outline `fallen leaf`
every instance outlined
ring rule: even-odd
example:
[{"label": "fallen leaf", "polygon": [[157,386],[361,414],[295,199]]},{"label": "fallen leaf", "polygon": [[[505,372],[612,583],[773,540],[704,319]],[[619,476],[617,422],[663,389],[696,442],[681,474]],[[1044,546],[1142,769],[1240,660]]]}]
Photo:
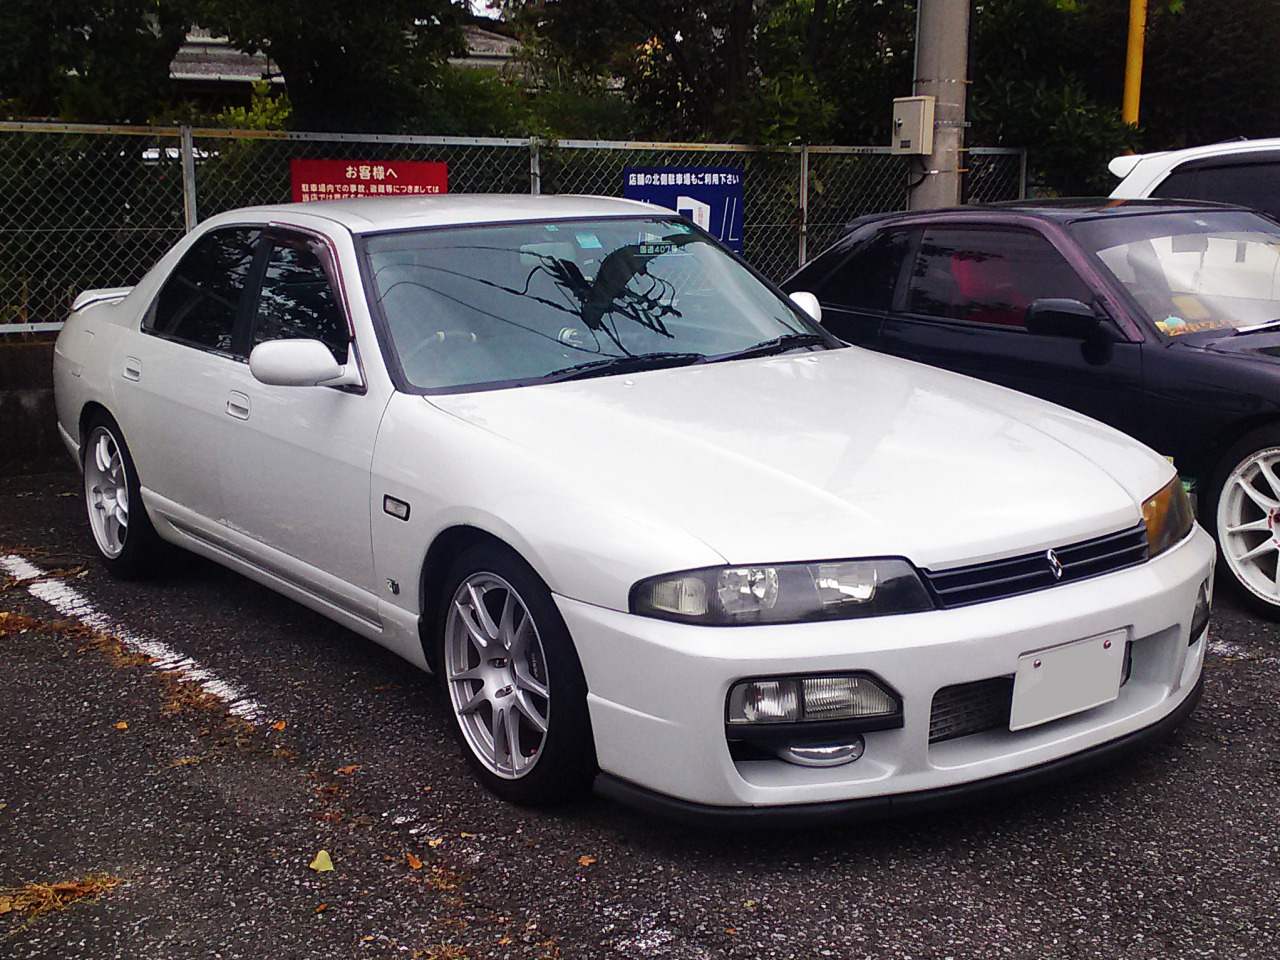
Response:
[{"label": "fallen leaf", "polygon": [[313,870],[319,872],[325,872],[334,871],[335,867],[329,854],[326,850],[320,850],[309,866]]},{"label": "fallen leaf", "polygon": [[95,898],[100,894],[124,882],[123,879],[103,873],[89,875],[83,878],[61,881],[50,884],[32,882],[21,888],[0,889],[0,913],[16,912],[26,917],[28,923],[42,914],[61,909],[71,903],[83,898]]},{"label": "fallen leaf", "polygon": [[593,864],[597,862],[597,858],[587,855],[583,855],[578,858],[578,864],[585,867]]},{"label": "fallen leaf", "polygon": [[115,724],[115,729],[120,730],[128,730],[128,723],[124,721],[120,721]]},{"label": "fallen leaf", "polygon": [[359,765],[355,764],[346,766],[335,769],[335,773],[339,774],[348,775],[356,771]]},{"label": "fallen leaf", "polygon": [[428,846],[432,848],[436,848],[442,845],[444,842],[443,838],[432,838],[428,840]]},{"label": "fallen leaf", "polygon": [[314,913],[319,914],[324,913],[328,908],[328,903],[322,903],[314,908]]},{"label": "fallen leaf", "polygon": [[409,852],[406,856],[407,862],[410,869],[417,870],[423,867],[423,862],[417,857],[413,853]]},{"label": "fallen leaf", "polygon": [[474,839],[477,835],[473,833],[465,832],[461,832],[460,835],[462,838],[469,839]]},{"label": "fallen leaf", "polygon": [[393,689],[395,685],[389,684],[374,686],[372,690],[379,691],[385,691]]},{"label": "fallen leaf", "polygon": [[425,786],[422,788],[424,793],[428,793],[431,792],[432,788],[431,786]]},{"label": "fallen leaf", "polygon": [[736,935],[738,931],[734,928],[727,928],[725,931],[726,934],[731,935]]},{"label": "fallen leaf", "polygon": [[280,731],[286,729],[286,721],[281,720],[271,725],[273,730]]},{"label": "fallen leaf", "polygon": [[29,618],[19,614],[12,614],[4,611],[0,616],[0,637],[5,637],[14,634],[39,630],[43,625],[40,621]]}]

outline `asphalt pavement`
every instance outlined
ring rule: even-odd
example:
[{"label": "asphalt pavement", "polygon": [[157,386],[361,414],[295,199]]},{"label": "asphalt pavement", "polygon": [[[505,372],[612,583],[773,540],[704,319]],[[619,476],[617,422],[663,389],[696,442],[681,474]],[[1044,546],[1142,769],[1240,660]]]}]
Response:
[{"label": "asphalt pavement", "polygon": [[[114,582],[93,559],[76,473],[0,480],[0,958],[452,958],[1029,958],[1274,958],[1280,950],[1280,626],[1254,618],[1218,591],[1203,701],[1174,735],[1131,761],[1057,786],[943,814],[821,830],[724,833],[686,829],[597,798],[546,812],[502,804],[476,785],[448,733],[433,680],[367,641],[231,572],[195,559],[148,583]],[[102,892],[35,915],[27,908],[35,893],[70,880]]]}]

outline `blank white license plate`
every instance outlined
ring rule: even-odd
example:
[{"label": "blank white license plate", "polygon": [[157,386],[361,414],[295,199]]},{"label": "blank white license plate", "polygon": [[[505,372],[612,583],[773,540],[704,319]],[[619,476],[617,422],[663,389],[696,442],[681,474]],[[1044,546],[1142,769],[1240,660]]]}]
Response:
[{"label": "blank white license plate", "polygon": [[1115,700],[1119,694],[1124,663],[1127,632],[1123,629],[1022,655],[1017,662],[1009,729],[1021,730],[1077,713]]}]

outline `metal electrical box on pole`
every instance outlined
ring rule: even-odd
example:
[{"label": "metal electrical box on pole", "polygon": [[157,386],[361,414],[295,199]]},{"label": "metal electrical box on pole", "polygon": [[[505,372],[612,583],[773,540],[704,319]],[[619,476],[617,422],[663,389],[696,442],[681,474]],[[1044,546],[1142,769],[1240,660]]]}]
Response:
[{"label": "metal electrical box on pole", "polygon": [[958,204],[961,199],[961,180],[967,167],[965,143],[970,7],[971,0],[919,0],[917,15],[916,55],[914,89],[915,97],[932,97],[934,101],[932,148],[912,170],[908,202],[909,209],[928,209]]},{"label": "metal electrical box on pole", "polygon": [[892,153],[899,155],[927,155],[932,152],[935,111],[935,99],[931,96],[898,98],[894,100]]}]

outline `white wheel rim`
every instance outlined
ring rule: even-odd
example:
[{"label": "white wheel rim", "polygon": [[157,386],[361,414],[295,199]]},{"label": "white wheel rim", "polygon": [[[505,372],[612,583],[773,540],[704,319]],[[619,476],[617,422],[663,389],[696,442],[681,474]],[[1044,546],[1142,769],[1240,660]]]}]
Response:
[{"label": "white wheel rim", "polygon": [[114,436],[104,427],[96,427],[87,441],[84,465],[84,480],[88,515],[93,536],[101,552],[110,559],[117,558],[124,549],[129,525],[129,505],[128,478],[120,449]]},{"label": "white wheel rim", "polygon": [[504,779],[515,780],[530,774],[542,753],[549,724],[549,695],[545,657],[537,627],[524,601],[510,584],[494,574],[483,572],[468,577],[458,588],[451,601],[445,628],[445,676],[451,705],[467,745],[487,770]]},{"label": "white wheel rim", "polygon": [[1236,579],[1257,597],[1270,604],[1280,606],[1280,446],[1255,452],[1239,464],[1227,478],[1220,496],[1216,521],[1220,545],[1225,561]]}]

